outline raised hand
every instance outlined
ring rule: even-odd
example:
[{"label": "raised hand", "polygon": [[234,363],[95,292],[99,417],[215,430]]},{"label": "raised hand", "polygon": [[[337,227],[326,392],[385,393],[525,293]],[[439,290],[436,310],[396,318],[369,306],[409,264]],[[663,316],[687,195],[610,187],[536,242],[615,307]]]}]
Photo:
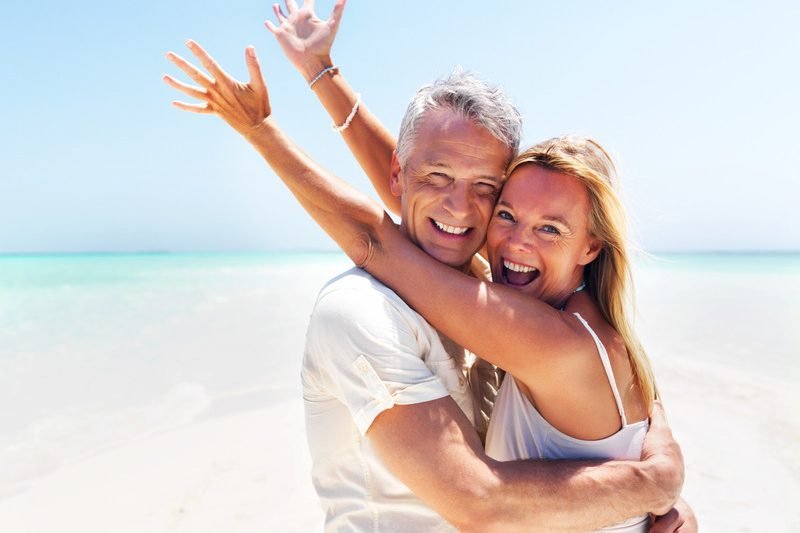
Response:
[{"label": "raised hand", "polygon": [[278,3],[272,5],[276,18],[277,26],[267,19],[265,26],[273,33],[285,54],[290,61],[309,81],[323,68],[331,66],[330,53],[340,23],[346,0],[337,0],[329,20],[321,20],[314,11],[314,0],[305,0],[300,8],[294,0],[285,0],[287,14]]},{"label": "raised hand", "polygon": [[197,86],[186,84],[168,75],[163,75],[163,80],[169,85],[187,95],[203,102],[198,104],[173,101],[174,106],[185,111],[204,114],[216,114],[237,131],[247,137],[270,117],[271,110],[267,88],[262,75],[258,59],[252,46],[246,47],[246,62],[250,78],[249,83],[243,83],[228,75],[207,52],[196,42],[189,40],[186,44],[206,70],[208,75],[172,51],[165,55],[195,82]]}]

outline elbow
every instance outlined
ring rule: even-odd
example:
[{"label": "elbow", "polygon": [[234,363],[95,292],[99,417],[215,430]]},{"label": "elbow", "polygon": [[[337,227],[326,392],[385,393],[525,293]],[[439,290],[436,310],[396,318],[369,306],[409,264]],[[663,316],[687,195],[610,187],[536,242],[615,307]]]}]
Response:
[{"label": "elbow", "polygon": [[460,531],[464,533],[481,532],[481,533],[494,531],[493,521],[497,516],[497,511],[492,512],[486,499],[475,497],[468,497],[460,500],[459,504],[455,510],[450,516],[446,517],[451,524]]},{"label": "elbow", "polygon": [[522,528],[502,516],[501,512],[497,509],[492,509],[484,500],[477,505],[472,506],[464,511],[457,520],[451,520],[452,525],[458,529],[461,533],[508,533],[511,531],[532,531],[527,528]]},{"label": "elbow", "polygon": [[486,533],[496,531],[508,532],[508,523],[501,519],[503,515],[502,490],[502,482],[492,474],[466,480],[460,489],[454,490],[452,496],[452,505],[446,517],[449,522],[460,531],[465,533],[476,532]]}]

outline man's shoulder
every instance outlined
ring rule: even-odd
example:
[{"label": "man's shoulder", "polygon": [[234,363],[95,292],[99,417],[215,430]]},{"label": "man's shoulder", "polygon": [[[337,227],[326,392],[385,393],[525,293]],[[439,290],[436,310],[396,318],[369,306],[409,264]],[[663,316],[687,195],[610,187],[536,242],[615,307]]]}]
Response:
[{"label": "man's shoulder", "polygon": [[317,298],[316,307],[323,305],[346,305],[358,303],[365,305],[389,302],[407,307],[395,292],[365,271],[357,267],[353,267],[329,280],[321,289]]},{"label": "man's shoulder", "polygon": [[429,336],[433,334],[426,331],[431,328],[423,318],[411,308],[394,292],[368,273],[358,268],[351,268],[330,280],[320,291],[309,321],[309,335],[332,335],[343,336],[347,334],[359,335],[368,333],[372,335],[384,335],[390,338],[402,332],[413,332],[413,337],[425,333]]}]

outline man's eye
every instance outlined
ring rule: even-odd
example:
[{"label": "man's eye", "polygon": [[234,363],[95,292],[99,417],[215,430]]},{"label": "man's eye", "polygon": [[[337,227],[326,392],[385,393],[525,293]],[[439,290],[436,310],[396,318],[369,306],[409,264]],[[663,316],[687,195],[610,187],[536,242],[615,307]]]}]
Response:
[{"label": "man's eye", "polygon": [[490,183],[476,183],[475,187],[478,193],[482,195],[493,195],[497,193],[497,188],[494,184]]},{"label": "man's eye", "polygon": [[430,183],[438,186],[442,186],[447,185],[451,181],[449,175],[439,172],[433,172],[428,175]]}]

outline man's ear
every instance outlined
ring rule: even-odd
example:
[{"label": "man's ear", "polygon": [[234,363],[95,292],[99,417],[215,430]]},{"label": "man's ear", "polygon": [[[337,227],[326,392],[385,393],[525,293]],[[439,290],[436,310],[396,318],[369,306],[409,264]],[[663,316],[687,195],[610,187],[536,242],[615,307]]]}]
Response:
[{"label": "man's ear", "polygon": [[401,176],[401,166],[396,151],[393,151],[391,160],[390,189],[392,194],[396,197],[401,197],[403,190],[403,186]]},{"label": "man's ear", "polygon": [[599,254],[603,248],[603,242],[599,239],[593,237],[590,241],[589,246],[584,253],[580,259],[579,264],[583,265],[587,265],[596,259]]}]

